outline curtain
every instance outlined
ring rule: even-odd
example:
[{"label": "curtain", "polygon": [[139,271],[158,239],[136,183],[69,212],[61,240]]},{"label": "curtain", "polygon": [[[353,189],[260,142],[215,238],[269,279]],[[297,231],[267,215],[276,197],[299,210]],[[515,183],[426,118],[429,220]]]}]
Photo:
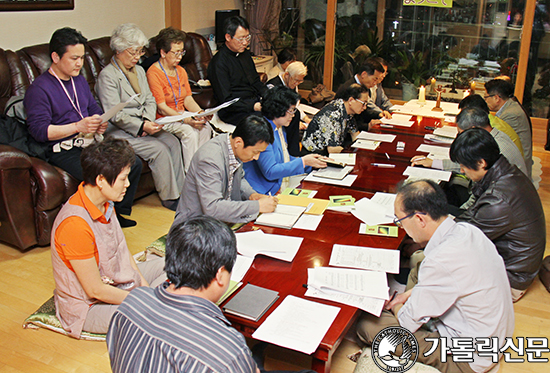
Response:
[{"label": "curtain", "polygon": [[245,16],[250,25],[250,31],[251,37],[250,49],[253,54],[258,55],[271,54],[271,45],[269,41],[271,41],[279,35],[279,17],[282,6],[282,0],[262,0],[260,1],[246,1]]}]

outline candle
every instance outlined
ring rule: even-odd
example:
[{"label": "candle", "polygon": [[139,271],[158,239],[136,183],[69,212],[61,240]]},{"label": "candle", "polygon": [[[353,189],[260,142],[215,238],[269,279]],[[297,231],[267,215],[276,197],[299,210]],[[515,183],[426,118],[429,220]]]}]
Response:
[{"label": "candle", "polygon": [[419,89],[419,100],[418,98],[419,103],[425,103],[426,99],[425,98],[425,87],[423,86],[422,85]]},{"label": "candle", "polygon": [[472,81],[470,85],[470,88],[471,92],[475,92],[475,81]]},{"label": "candle", "polygon": [[433,77],[431,80],[431,82],[430,87],[432,92],[436,91],[435,90],[436,79]]}]

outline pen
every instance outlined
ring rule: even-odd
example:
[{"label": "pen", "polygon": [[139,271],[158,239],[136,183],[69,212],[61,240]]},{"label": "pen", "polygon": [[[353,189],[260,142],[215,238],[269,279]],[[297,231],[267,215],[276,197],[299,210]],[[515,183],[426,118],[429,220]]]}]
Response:
[{"label": "pen", "polygon": [[385,153],[385,155],[389,161],[390,157],[388,154],[389,153]]},{"label": "pen", "polygon": [[393,164],[374,163],[371,163],[372,166],[383,168],[395,168],[395,165]]},{"label": "pen", "polygon": [[428,158],[426,157],[421,157],[417,158],[413,161],[416,161],[414,162],[424,160]]},{"label": "pen", "polygon": [[380,124],[380,127],[385,128],[391,128],[395,127],[393,125],[385,124]]}]

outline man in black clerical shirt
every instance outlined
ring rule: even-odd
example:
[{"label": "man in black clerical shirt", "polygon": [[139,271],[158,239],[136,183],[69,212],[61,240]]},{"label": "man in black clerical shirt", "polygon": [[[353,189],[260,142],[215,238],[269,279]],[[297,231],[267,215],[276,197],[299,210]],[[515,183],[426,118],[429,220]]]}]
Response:
[{"label": "man in black clerical shirt", "polygon": [[218,112],[220,119],[227,123],[236,125],[245,117],[256,111],[261,111],[260,99],[266,89],[265,85],[261,82],[250,53],[247,48],[251,39],[248,22],[240,16],[235,16],[226,20],[224,24],[225,36],[225,44],[221,46],[218,52],[212,59],[208,67],[208,77],[211,83],[215,97],[220,103],[226,102],[235,98],[240,97],[239,101]]}]

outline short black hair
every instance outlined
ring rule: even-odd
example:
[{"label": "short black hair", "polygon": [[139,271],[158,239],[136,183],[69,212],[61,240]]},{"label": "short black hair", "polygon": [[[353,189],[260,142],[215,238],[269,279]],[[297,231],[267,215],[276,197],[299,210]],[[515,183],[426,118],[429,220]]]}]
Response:
[{"label": "short black hair", "polygon": [[446,195],[438,184],[431,180],[418,180],[411,182],[405,182],[398,187],[397,194],[400,198],[403,212],[408,215],[417,212],[421,212],[427,214],[431,219],[436,221],[449,214],[449,210]]},{"label": "short black hair", "polygon": [[509,82],[505,80],[501,79],[494,79],[485,84],[485,89],[489,95],[497,95],[504,100],[508,100],[514,96],[514,86]]},{"label": "short black hair", "polygon": [[470,128],[479,128],[486,129],[491,127],[488,115],[485,111],[477,107],[470,107],[462,109],[456,118],[456,123],[458,128],[462,130],[466,130]]},{"label": "short black hair", "polygon": [[368,58],[363,65],[359,66],[356,73],[360,75],[361,74],[366,71],[368,75],[374,75],[376,70],[377,71],[381,73],[385,73],[385,70],[381,63],[374,58]]},{"label": "short black hair", "polygon": [[250,116],[243,118],[236,127],[231,136],[233,138],[240,137],[244,143],[244,147],[253,146],[260,142],[264,142],[271,145],[274,141],[274,136],[272,126],[262,117],[255,115],[250,115]]},{"label": "short black hair", "polygon": [[75,29],[69,27],[65,27],[55,31],[52,35],[49,44],[49,48],[50,56],[54,51],[61,59],[66,52],[68,46],[80,44],[86,46],[87,40],[80,32]]},{"label": "short black hair", "polygon": [[207,288],[216,277],[219,268],[225,268],[228,272],[232,271],[237,256],[236,241],[235,235],[226,224],[212,217],[204,216],[199,216],[172,226],[168,234],[166,242],[165,271],[169,280],[176,288],[187,287],[197,290]]},{"label": "short black hair", "polygon": [[155,45],[157,52],[163,51],[167,54],[171,49],[173,43],[185,43],[186,38],[186,34],[183,30],[175,29],[172,27],[168,27],[161,30],[158,35]]},{"label": "short black hair", "polygon": [[231,38],[233,38],[239,26],[245,29],[245,30],[249,30],[250,28],[249,24],[246,19],[240,16],[232,16],[224,21],[223,28],[225,32],[225,34],[229,34]]},{"label": "short black hair", "polygon": [[292,49],[288,48],[283,48],[277,55],[277,61],[279,64],[283,64],[289,61],[295,61],[296,59],[296,55],[294,51]]},{"label": "short black hair", "polygon": [[489,107],[488,106],[486,102],[482,96],[477,94],[471,94],[463,98],[459,103],[459,109],[473,108],[474,107],[478,108],[484,111],[488,114],[490,113]]},{"label": "short black hair", "polygon": [[450,150],[450,156],[451,160],[473,170],[479,170],[479,162],[484,159],[487,165],[485,169],[487,170],[493,166],[500,156],[500,150],[496,141],[488,131],[478,128],[471,128],[459,134],[452,144]]},{"label": "short black hair", "polygon": [[387,61],[382,58],[383,57],[375,56],[377,57],[372,57],[372,59],[380,63],[383,67],[385,66],[389,66]]},{"label": "short black hair", "polygon": [[300,97],[297,92],[286,87],[282,86],[277,86],[266,91],[262,100],[262,107],[261,111],[263,116],[270,120],[285,116],[287,111],[292,105],[296,105]]},{"label": "short black hair", "polygon": [[96,186],[96,180],[97,176],[102,175],[109,184],[113,185],[119,175],[125,167],[131,167],[135,161],[135,153],[131,146],[127,140],[108,137],[100,142],[94,142],[87,147],[83,149],[80,158],[84,183],[92,186]]},{"label": "short black hair", "polygon": [[359,99],[363,93],[367,93],[367,88],[360,84],[354,83],[350,85],[350,86],[343,90],[338,93],[336,97],[338,99],[342,99],[346,101],[351,97],[355,99]]}]

